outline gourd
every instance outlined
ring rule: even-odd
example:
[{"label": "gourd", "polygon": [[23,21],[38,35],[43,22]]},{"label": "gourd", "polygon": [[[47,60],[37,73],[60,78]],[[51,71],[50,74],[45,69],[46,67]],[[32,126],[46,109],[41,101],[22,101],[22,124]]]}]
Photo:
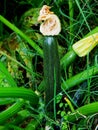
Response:
[{"label": "gourd", "polygon": [[55,103],[56,105],[55,100],[56,96],[60,91],[60,64],[58,52],[58,45],[56,35],[58,35],[61,30],[60,20],[59,19],[54,13],[50,11],[50,7],[46,5],[44,5],[40,11],[40,14],[38,18],[38,21],[44,21],[40,26],[40,32],[44,35],[43,42],[44,61],[44,74],[45,80],[44,78],[45,82],[45,99],[46,107],[46,111],[51,112],[49,111],[54,110],[54,115],[56,114],[55,112],[56,108]]},{"label": "gourd", "polygon": [[53,103],[52,99],[53,101],[55,97],[53,96],[56,96],[60,91],[60,65],[58,51],[57,42],[56,37],[50,36],[48,38],[48,36],[44,38],[43,46],[44,56],[44,74],[46,86],[45,90],[46,98],[46,102],[47,106],[48,104],[50,105],[46,107],[48,108],[48,110],[54,109],[51,107],[53,107]]}]

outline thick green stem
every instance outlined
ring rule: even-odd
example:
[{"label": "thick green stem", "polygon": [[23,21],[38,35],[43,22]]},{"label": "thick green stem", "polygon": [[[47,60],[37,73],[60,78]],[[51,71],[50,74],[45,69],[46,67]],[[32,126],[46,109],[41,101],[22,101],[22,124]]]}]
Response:
[{"label": "thick green stem", "polygon": [[22,110],[18,112],[16,117],[15,117],[11,123],[11,124],[19,126],[19,124],[20,124],[26,120],[27,120],[27,118],[31,117],[31,113],[26,109]]},{"label": "thick green stem", "polygon": [[72,50],[70,50],[70,51],[66,53],[62,59],[60,60],[61,64],[61,67],[65,68],[63,69],[66,70],[67,69],[70,64],[71,66],[71,62],[72,64],[75,60],[77,56],[77,54]]},{"label": "thick green stem", "polygon": [[80,73],[67,80],[62,83],[62,88],[65,90],[67,90],[75,86],[76,85],[77,85],[88,79],[88,76],[90,79],[93,75],[98,74],[98,66],[94,66],[90,68],[89,67],[89,71],[88,69],[83,71],[83,72]]},{"label": "thick green stem", "polygon": [[0,105],[6,105],[11,104],[15,102],[15,99],[11,98],[9,98],[3,99],[5,98],[0,98]]},{"label": "thick green stem", "polygon": [[39,128],[40,125],[40,121],[42,120],[38,119],[39,120],[34,119],[27,125],[26,130],[36,130],[38,126]]},{"label": "thick green stem", "polygon": [[11,129],[16,130],[24,130],[24,128],[20,128],[19,126],[16,126],[12,124],[10,124],[6,126],[4,130],[13,130]]},{"label": "thick green stem", "polygon": [[[73,63],[77,57],[77,54],[73,51],[75,50],[71,50],[65,54],[60,61],[61,67],[62,67],[66,70],[67,69],[70,64],[71,66],[71,63]],[[93,34],[97,33],[98,31],[98,27],[95,28],[90,32],[86,35],[85,36],[84,38]]]},{"label": "thick green stem", "polygon": [[0,87],[0,98],[22,98],[28,100],[33,104],[31,105],[37,105],[38,103],[39,98],[38,95],[37,95],[32,91],[25,88],[17,88],[13,87],[15,88],[9,87]]},{"label": "thick green stem", "polygon": [[84,37],[84,38],[96,33],[98,33],[98,26],[96,27],[92,30],[85,36]]},{"label": "thick green stem", "polygon": [[4,122],[8,120],[8,119],[14,115],[21,109],[25,102],[23,101],[25,100],[20,99],[22,100],[19,100],[14,104],[7,109],[0,113],[0,124],[4,124]]},{"label": "thick green stem", "polygon": [[84,118],[88,118],[86,117],[94,114],[97,114],[98,112],[98,102],[93,102],[95,103],[91,103],[87,105],[81,107],[75,110],[76,111],[68,115],[66,119],[68,120],[66,121],[73,122],[74,122],[81,118],[83,119]]},{"label": "thick green stem", "polygon": [[0,21],[10,28],[12,30],[18,34],[30,44],[40,55],[41,56],[43,56],[43,53],[40,47],[32,40],[19,29],[14,25],[11,23],[6,19],[2,16],[0,14]]}]

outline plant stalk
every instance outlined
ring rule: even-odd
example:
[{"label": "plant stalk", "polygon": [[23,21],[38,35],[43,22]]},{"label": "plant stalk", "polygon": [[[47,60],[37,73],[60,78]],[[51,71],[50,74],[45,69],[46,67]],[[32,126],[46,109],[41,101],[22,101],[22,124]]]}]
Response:
[{"label": "plant stalk", "polygon": [[87,77],[92,78],[93,75],[98,74],[98,66],[92,66],[94,67],[90,67],[88,71],[88,69],[83,71],[83,72],[80,73],[74,76],[67,80],[62,83],[62,87],[64,90],[68,90],[77,85],[88,79],[89,78]]},{"label": "plant stalk", "polygon": [[76,111],[68,115],[67,116],[67,121],[72,122],[74,122],[81,118],[83,119],[84,118],[88,118],[86,117],[94,114],[97,114],[98,112],[98,102],[93,102],[95,103],[91,103],[83,106],[75,110]]},{"label": "plant stalk", "polygon": [[23,88],[13,87],[15,88],[9,87],[0,87],[0,98],[22,98],[30,101],[32,105],[37,105],[39,100],[38,94],[37,96],[32,90],[25,89],[27,88]]},{"label": "plant stalk", "polygon": [[4,124],[4,122],[8,120],[8,119],[14,115],[21,109],[25,102],[22,98],[21,100],[19,100],[7,109],[0,113],[0,125],[3,124]]},{"label": "plant stalk", "polygon": [[72,40],[73,36],[73,31],[74,33],[73,28],[73,22],[72,18],[73,20],[74,11],[73,4],[73,0],[69,0],[68,2],[69,6],[69,11],[70,23],[70,40]]}]

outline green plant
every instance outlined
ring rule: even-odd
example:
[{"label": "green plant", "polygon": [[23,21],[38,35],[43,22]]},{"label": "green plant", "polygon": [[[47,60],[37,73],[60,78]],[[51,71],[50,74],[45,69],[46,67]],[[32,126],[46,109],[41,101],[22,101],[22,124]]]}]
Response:
[{"label": "green plant", "polygon": [[[50,129],[56,129],[56,128],[64,130],[67,129],[77,130],[78,129],[87,129],[91,130],[97,128],[96,123],[98,110],[97,109],[98,105],[97,98],[98,93],[97,89],[98,83],[98,53],[97,49],[98,45],[98,27],[96,23],[98,23],[97,12],[97,2],[92,0],[88,1],[68,0],[69,1],[59,0],[49,0],[45,1],[41,0],[37,3],[31,0],[28,1],[20,0],[21,1],[15,0],[8,3],[6,0],[4,2],[4,8],[2,11],[1,3],[0,8],[2,12],[0,16],[0,85],[0,130],[8,130],[12,129],[19,130],[27,129],[28,130],[45,129],[50,127]],[[52,21],[51,17],[57,20],[56,28],[59,27],[59,29],[55,31],[43,28],[44,25],[48,25],[53,22],[56,20]],[[44,12],[38,11],[45,3],[45,7],[49,7]],[[38,13],[46,15],[41,20],[38,16]],[[39,23],[41,23],[40,32],[39,31]],[[15,9],[11,6],[15,4]],[[54,36],[54,32],[59,36]],[[51,5],[51,11],[49,10]],[[13,12],[9,11],[13,9]],[[61,24],[58,24],[60,20]]]}]

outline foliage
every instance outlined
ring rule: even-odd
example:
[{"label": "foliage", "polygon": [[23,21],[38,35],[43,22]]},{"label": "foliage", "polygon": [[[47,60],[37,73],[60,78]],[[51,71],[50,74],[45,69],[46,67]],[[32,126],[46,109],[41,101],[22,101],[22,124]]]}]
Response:
[{"label": "foliage", "polygon": [[[0,73],[0,130],[12,130],[10,129],[20,130],[24,129],[29,130],[53,129],[69,130],[86,129],[90,130],[97,129],[98,117],[98,112],[97,108],[98,104],[98,90],[97,92],[98,84],[98,44],[87,56],[79,58],[72,50],[72,45],[81,39],[87,36],[98,32],[98,11],[97,13],[98,2],[95,0],[84,0],[80,1],[76,0],[70,0],[66,1],[62,0],[41,0],[37,1],[33,0],[1,0],[0,9]],[[44,78],[43,49],[43,37],[39,30],[39,23],[37,20],[39,13],[40,8],[45,4],[51,6],[53,11],[57,14],[61,22],[62,29],[61,32],[57,38],[58,42],[58,49],[60,60],[61,73],[60,77],[61,83],[61,89],[59,93],[54,97],[56,100],[56,107],[54,111],[56,112],[55,119],[54,118],[53,112],[49,113],[46,110],[47,107],[44,101],[46,95],[44,90],[45,86]]]}]

